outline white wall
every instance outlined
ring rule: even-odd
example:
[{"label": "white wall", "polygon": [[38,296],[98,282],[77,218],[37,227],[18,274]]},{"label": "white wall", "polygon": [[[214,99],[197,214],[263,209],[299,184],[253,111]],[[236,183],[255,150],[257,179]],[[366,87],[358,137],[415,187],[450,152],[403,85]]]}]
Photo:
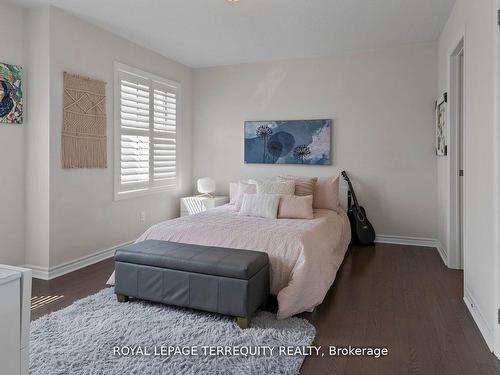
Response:
[{"label": "white wall", "polygon": [[[179,210],[179,196],[191,191],[191,156],[192,70],[66,13],[56,8],[50,8],[50,112],[51,116],[50,127],[50,266],[53,267],[135,239],[152,224],[176,216]],[[118,201],[113,200],[113,61],[117,61],[181,83],[182,87],[182,114],[180,154],[179,159],[180,187],[177,191]],[[106,93],[108,169],[62,169],[60,158],[60,137],[62,125],[63,71],[81,74],[107,81]],[[146,212],[146,222],[140,222],[140,211]]]},{"label": "white wall", "polygon": [[[495,281],[495,250],[495,234],[499,230],[495,226],[494,197],[495,169],[494,156],[495,134],[494,118],[495,106],[494,69],[498,69],[494,63],[494,36],[498,27],[495,23],[496,3],[492,0],[457,0],[440,38],[438,47],[439,65],[439,81],[438,94],[449,90],[449,57],[461,38],[465,33],[465,156],[464,177],[466,198],[465,203],[464,277],[466,302],[473,303],[472,312],[488,344],[492,344],[493,328],[496,324]],[[439,238],[448,251],[450,226],[449,207],[449,158],[440,158],[438,164],[438,190]]]},{"label": "white wall", "polygon": [[26,264],[46,268],[49,264],[49,133],[50,126],[49,97],[50,78],[49,73],[49,11],[46,7],[27,9],[25,27],[26,27],[25,56],[28,63],[26,67],[26,88],[27,92],[26,111],[28,121],[25,132],[25,145],[26,149],[25,160],[25,233],[25,258]]},{"label": "white wall", "polygon": [[[24,263],[24,129],[27,125],[27,120],[24,125],[0,124],[0,158],[2,165],[0,171],[0,263],[18,265]],[[0,62],[24,66],[24,31],[23,27],[25,20],[23,9],[2,3],[2,22],[0,22],[0,35],[8,36],[8,44],[4,44],[0,50]]]},{"label": "white wall", "polygon": [[[215,177],[219,192],[227,192],[228,183],[242,178],[277,175],[281,173],[290,173],[302,175],[333,175],[344,169],[350,172],[361,203],[365,206],[378,234],[432,238],[437,237],[436,188],[436,159],[434,149],[434,101],[436,89],[437,71],[436,67],[437,49],[435,44],[420,44],[387,49],[344,54],[328,58],[303,59],[210,68],[196,70],[194,83],[195,103],[193,138],[193,177],[210,176]],[[333,118],[333,166],[252,165],[243,163],[243,122],[247,120],[304,119],[309,118]]]}]

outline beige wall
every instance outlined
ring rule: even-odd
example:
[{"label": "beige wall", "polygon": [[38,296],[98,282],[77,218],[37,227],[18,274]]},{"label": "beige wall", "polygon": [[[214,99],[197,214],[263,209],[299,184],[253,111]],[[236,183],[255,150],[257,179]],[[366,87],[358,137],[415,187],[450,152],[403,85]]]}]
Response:
[{"label": "beige wall", "polygon": [[[496,103],[494,97],[494,69],[499,69],[494,64],[494,35],[499,31],[495,19],[496,2],[492,0],[457,0],[450,16],[439,40],[439,81],[438,94],[449,90],[449,57],[461,38],[465,35],[465,154],[464,178],[465,190],[464,237],[464,278],[466,299],[474,305],[472,309],[476,314],[475,318],[488,344],[492,345],[494,328],[496,324],[495,269],[498,265],[495,261],[495,237],[499,230],[495,225],[495,195],[494,188],[496,171],[495,166],[495,130],[494,117]],[[438,164],[439,218],[439,238],[448,251],[456,249],[449,249],[450,243],[449,158],[439,158]]]},{"label": "beige wall", "polygon": [[[0,159],[2,163],[0,170],[0,263],[18,265],[24,263],[24,129],[29,124],[26,120],[24,125],[0,124]],[[0,62],[24,66],[24,30],[23,26],[25,21],[24,13],[21,9],[2,3],[2,22],[0,22],[0,35],[8,36],[8,45],[4,44],[0,51]]]},{"label": "beige wall", "polygon": [[[57,9],[50,8],[50,112],[51,116],[50,139],[50,266],[53,267],[135,239],[150,225],[177,215],[179,210],[179,196],[187,193],[191,188],[191,157],[190,153],[192,100],[192,70]],[[180,188],[176,191],[117,201],[113,199],[113,60],[182,83],[182,116],[179,167],[181,174]],[[62,125],[63,71],[76,73],[106,81],[107,103],[108,169],[62,169],[60,159],[60,134]],[[145,211],[146,219],[144,223],[140,221],[140,211]]]},{"label": "beige wall", "polygon": [[[436,158],[434,154],[434,111],[433,102],[436,90],[437,71],[436,67],[437,49],[435,44],[421,44],[394,48],[343,54],[334,57],[283,61],[197,69],[194,82],[195,104],[193,136],[193,177],[212,176],[216,180],[219,192],[227,193],[229,182],[244,178],[274,176],[283,173],[306,175],[333,175],[344,169],[350,172],[361,203],[365,206],[378,234],[431,238],[436,238],[436,200]],[[252,165],[244,163],[243,122],[247,120],[302,119],[309,118],[333,118],[333,166]]]}]

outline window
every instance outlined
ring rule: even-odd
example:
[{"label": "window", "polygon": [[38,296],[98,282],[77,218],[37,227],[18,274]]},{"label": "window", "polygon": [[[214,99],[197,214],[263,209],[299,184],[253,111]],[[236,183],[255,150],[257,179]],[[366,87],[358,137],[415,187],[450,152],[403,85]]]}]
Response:
[{"label": "window", "polygon": [[115,199],[119,199],[172,189],[177,187],[178,174],[177,163],[177,132],[179,125],[179,119],[178,115],[180,84],[116,63],[115,68]]}]

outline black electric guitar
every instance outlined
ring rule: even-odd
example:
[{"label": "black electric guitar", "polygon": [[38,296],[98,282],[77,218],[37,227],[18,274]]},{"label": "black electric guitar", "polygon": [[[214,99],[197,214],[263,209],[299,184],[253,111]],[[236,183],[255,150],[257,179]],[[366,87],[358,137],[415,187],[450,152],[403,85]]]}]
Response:
[{"label": "black electric guitar", "polygon": [[350,193],[351,193],[354,201],[354,205],[348,207],[348,214],[351,225],[352,232],[354,237],[358,239],[360,243],[365,245],[373,243],[375,239],[375,232],[373,227],[369,221],[366,215],[365,209],[359,205],[350,180],[345,171],[341,171],[342,176],[348,184]]}]

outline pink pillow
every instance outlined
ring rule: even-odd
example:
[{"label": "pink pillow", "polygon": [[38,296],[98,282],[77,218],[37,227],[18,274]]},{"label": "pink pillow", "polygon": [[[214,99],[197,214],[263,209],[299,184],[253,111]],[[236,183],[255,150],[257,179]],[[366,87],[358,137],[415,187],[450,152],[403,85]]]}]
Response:
[{"label": "pink pillow", "polygon": [[328,209],[333,210],[337,208],[339,204],[339,176],[333,176],[331,177],[319,177],[315,185],[313,199],[313,208],[318,209]]},{"label": "pink pillow", "polygon": [[278,218],[301,219],[313,219],[313,210],[312,206],[313,200],[313,195],[305,196],[287,196],[283,195],[280,200],[279,204],[278,213]]},{"label": "pink pillow", "polygon": [[285,175],[283,176],[279,176],[278,179],[283,180],[291,180],[295,181],[295,195],[300,196],[314,195],[314,188],[317,181],[317,177],[310,178],[306,177],[299,177],[291,175]]},{"label": "pink pillow", "polygon": [[257,192],[257,188],[255,184],[251,184],[243,182],[239,182],[238,185],[237,195],[235,199],[235,204],[237,212],[238,211],[240,211],[242,204],[244,195],[247,194],[256,194]]}]

